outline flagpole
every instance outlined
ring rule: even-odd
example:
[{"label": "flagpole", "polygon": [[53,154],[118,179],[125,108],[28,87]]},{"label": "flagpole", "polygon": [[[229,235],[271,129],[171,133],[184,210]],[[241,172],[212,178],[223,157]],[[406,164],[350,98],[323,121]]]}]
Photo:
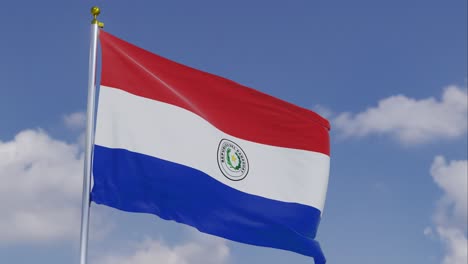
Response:
[{"label": "flagpole", "polygon": [[89,229],[90,201],[91,178],[92,166],[92,153],[94,141],[95,106],[96,88],[95,82],[96,78],[96,64],[97,42],[99,27],[103,27],[103,24],[97,20],[97,17],[100,13],[100,9],[96,6],[91,8],[91,14],[93,15],[93,19],[91,22],[91,31],[90,46],[88,82],[87,114],[87,121],[85,143],[84,170],[83,183],[82,205],[81,222],[80,251],[80,264],[87,264],[88,237]]}]

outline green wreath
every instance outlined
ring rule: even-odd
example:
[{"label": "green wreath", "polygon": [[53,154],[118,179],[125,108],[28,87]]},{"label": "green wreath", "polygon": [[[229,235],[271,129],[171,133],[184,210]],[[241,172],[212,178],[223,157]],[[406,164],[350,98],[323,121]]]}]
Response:
[{"label": "green wreath", "polygon": [[237,152],[235,154],[237,157],[239,161],[238,165],[235,167],[232,165],[231,160],[230,154],[231,150],[231,148],[228,148],[227,151],[227,164],[233,169],[237,171],[238,170],[241,168],[241,159]]}]

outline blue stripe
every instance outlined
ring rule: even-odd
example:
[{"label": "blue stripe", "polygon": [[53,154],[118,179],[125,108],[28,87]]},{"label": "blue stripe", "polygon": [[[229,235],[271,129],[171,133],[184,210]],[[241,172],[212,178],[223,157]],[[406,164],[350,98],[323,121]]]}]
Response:
[{"label": "blue stripe", "polygon": [[155,214],[166,220],[172,220],[195,227],[202,232],[222,237],[239,242],[287,250],[314,257],[316,264],[325,263],[325,259],[318,243],[314,239],[320,219],[320,210],[302,204],[282,202],[242,192],[221,183],[201,171],[186,166],[149,156],[120,149],[113,149],[95,145],[93,162],[94,184],[91,196],[94,203],[107,205],[125,211]]}]

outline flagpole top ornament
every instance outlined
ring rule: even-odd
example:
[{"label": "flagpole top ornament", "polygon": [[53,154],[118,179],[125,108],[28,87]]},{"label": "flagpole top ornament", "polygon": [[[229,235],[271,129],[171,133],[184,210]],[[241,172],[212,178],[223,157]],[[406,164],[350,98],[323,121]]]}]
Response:
[{"label": "flagpole top ornament", "polygon": [[90,11],[93,16],[93,21],[92,19],[91,24],[97,24],[98,26],[98,27],[102,28],[104,27],[104,23],[97,20],[97,18],[101,11],[99,7],[95,6],[93,6]]}]

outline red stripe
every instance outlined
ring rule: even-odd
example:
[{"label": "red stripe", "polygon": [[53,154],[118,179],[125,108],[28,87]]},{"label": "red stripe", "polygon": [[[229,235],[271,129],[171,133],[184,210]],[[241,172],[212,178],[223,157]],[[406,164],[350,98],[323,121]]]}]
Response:
[{"label": "red stripe", "polygon": [[136,95],[174,105],[190,111],[200,116],[225,133],[250,141],[276,146],[314,151],[329,155],[329,125],[328,121],[312,111],[302,108],[223,78],[182,65],[151,53],[100,30],[100,36],[102,51],[102,67],[101,84],[123,90]]}]

